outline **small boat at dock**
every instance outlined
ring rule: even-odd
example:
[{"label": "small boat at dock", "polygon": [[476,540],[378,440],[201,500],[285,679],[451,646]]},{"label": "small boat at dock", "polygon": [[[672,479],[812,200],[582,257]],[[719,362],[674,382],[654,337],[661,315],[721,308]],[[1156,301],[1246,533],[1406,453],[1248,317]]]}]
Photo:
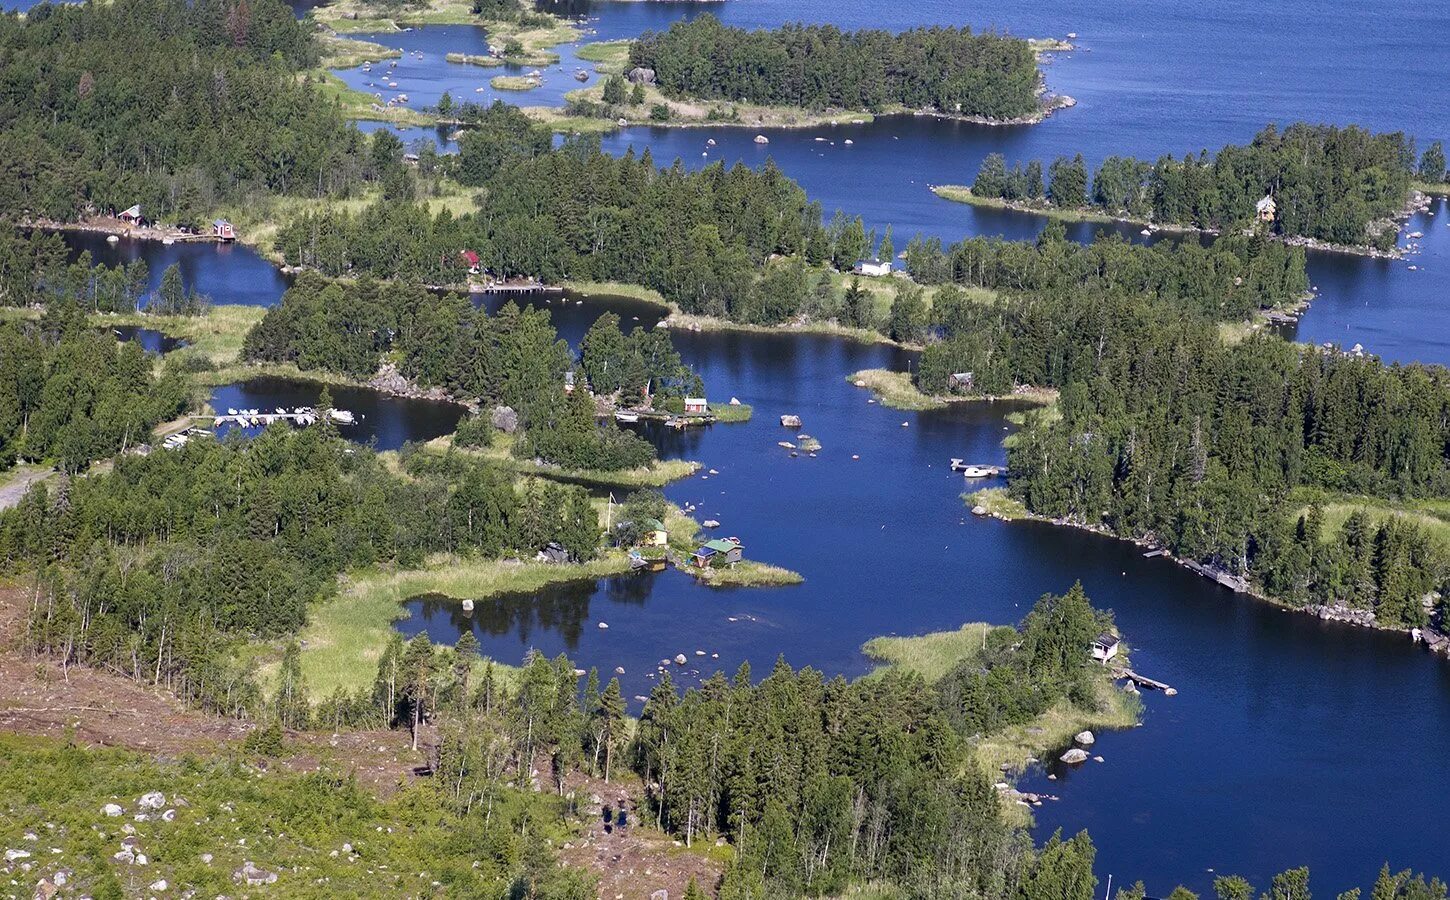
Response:
[{"label": "small boat at dock", "polygon": [[637,413],[622,411],[616,411],[613,416],[617,422],[626,423],[635,423],[639,421],[639,416]]}]

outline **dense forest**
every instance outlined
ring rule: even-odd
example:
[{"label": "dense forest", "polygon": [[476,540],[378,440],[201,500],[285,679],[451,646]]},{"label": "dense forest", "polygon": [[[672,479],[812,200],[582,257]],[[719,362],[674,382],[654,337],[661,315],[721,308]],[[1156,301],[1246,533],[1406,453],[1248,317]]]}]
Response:
[{"label": "dense forest", "polygon": [[[1413,140],[1402,133],[1373,134],[1360,128],[1296,123],[1281,131],[1272,125],[1260,131],[1249,145],[1227,145],[1211,156],[1206,150],[1180,159],[1165,155],[1154,162],[1119,156],[1107,157],[1090,178],[1082,156],[1053,160],[1044,179],[1040,160],[1008,169],[1000,153],[986,157],[972,186],[973,195],[1069,209],[1094,209],[1114,216],[1220,231],[1240,228],[1255,220],[1257,202],[1267,195],[1274,199],[1275,215],[1268,227],[1279,235],[1308,237],[1345,245],[1394,246],[1397,229],[1381,224],[1403,212],[1416,166]],[[1434,148],[1427,150],[1419,170],[1432,177],[1436,162]],[[1439,168],[1443,178],[1443,152],[1439,153]]]},{"label": "dense forest", "polygon": [[[244,359],[293,363],[303,370],[319,369],[364,378],[376,372],[384,359],[395,362],[403,375],[422,387],[443,387],[462,401],[512,408],[526,438],[515,443],[516,452],[572,468],[614,470],[644,465],[654,458],[653,446],[607,419],[599,425],[591,391],[577,390],[568,402],[562,402],[566,372],[575,369],[574,356],[553,328],[548,311],[508,303],[492,317],[465,298],[368,278],[352,283],[331,282],[314,273],[304,273],[244,339]],[[681,360],[666,331],[622,330],[617,316],[604,316],[594,324],[584,342],[582,367],[592,391],[607,396],[628,392],[634,400],[650,398],[654,402],[704,393],[701,381]]]},{"label": "dense forest", "polygon": [[8,568],[36,570],[44,597],[31,622],[28,644],[69,662],[95,665],[168,688],[186,699],[227,714],[251,712],[259,701],[251,675],[234,660],[233,651],[243,640],[292,636],[304,625],[310,603],[333,592],[338,572],[384,562],[415,567],[432,551],[493,557],[533,551],[555,541],[578,559],[594,556],[602,530],[584,489],[552,483],[516,484],[510,476],[483,463],[462,460],[444,476],[420,468],[406,476],[392,473],[373,453],[346,443],[325,426],[297,431],[279,424],[251,440],[192,442],[179,450],[118,458],[111,473],[32,487],[17,507],[0,513],[0,560]]},{"label": "dense forest", "polygon": [[8,99],[0,109],[0,210],[70,220],[86,209],[119,210],[139,202],[147,216],[194,222],[213,210],[217,201],[251,190],[319,195],[345,189],[364,175],[363,136],[298,75],[315,61],[316,52],[307,26],[280,0],[131,0],[112,4],[40,3],[25,14],[0,16],[0,95]]},{"label": "dense forest", "polygon": [[944,339],[925,348],[918,373],[919,384],[929,392],[946,393],[951,372],[972,372],[977,390],[1001,394],[1022,383],[1061,389],[1056,416],[1035,416],[1009,449],[1012,491],[1036,514],[1107,528],[1118,535],[1149,538],[1182,555],[1249,578],[1277,597],[1296,603],[1342,604],[1374,611],[1384,624],[1411,626],[1427,621],[1419,598],[1445,581],[1447,562],[1419,529],[1401,521],[1377,526],[1355,518],[1339,536],[1308,519],[1296,529],[1283,507],[1290,492],[1300,487],[1384,497],[1444,497],[1450,488],[1447,452],[1450,443],[1450,373],[1437,366],[1385,366],[1373,358],[1298,346],[1264,334],[1231,344],[1221,340],[1212,316],[1186,314],[1142,296],[1064,289],[1012,297],[994,308],[972,303],[949,289],[939,294],[930,316]]},{"label": "dense forest", "polygon": [[988,288],[1007,293],[1049,296],[1076,291],[1124,297],[1148,297],[1163,304],[1225,321],[1241,320],[1259,309],[1291,304],[1303,298],[1309,286],[1303,250],[1252,237],[1225,236],[1205,247],[1193,241],[1159,243],[1151,246],[1135,245],[1109,233],[1086,245],[1066,240],[1061,223],[1049,223],[1035,243],[1009,241],[993,238],[968,238],[944,250],[937,239],[915,239],[906,247],[906,262],[915,280],[927,284],[951,284]]},{"label": "dense forest", "polygon": [[0,323],[0,472],[21,460],[53,460],[64,473],[83,470],[90,462],[149,441],[153,426],[182,412],[188,396],[185,386],[176,375],[154,376],[151,359],[134,342],[117,342],[113,336],[89,330],[80,311],[70,304],[54,304],[41,320]]},{"label": "dense forest", "polygon": [[844,32],[831,25],[787,25],[778,29],[749,31],[724,25],[708,14],[676,23],[664,32],[646,32],[630,44],[629,65],[654,69],[658,85],[669,95],[684,98],[719,99],[817,110],[829,107],[877,111],[894,106],[997,119],[1013,119],[1035,113],[1040,79],[1034,52],[1025,40],[989,33],[974,34],[969,28],[939,27],[909,29],[898,34],[876,30]]}]

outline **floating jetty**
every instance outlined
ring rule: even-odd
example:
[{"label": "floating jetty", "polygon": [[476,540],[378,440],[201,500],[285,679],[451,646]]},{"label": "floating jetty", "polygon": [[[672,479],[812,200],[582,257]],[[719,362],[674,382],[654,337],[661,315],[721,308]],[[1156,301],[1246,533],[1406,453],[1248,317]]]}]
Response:
[{"label": "floating jetty", "polygon": [[243,427],[260,427],[279,422],[287,422],[299,427],[311,426],[325,418],[337,424],[349,425],[356,424],[357,416],[351,411],[339,409],[318,410],[311,407],[301,407],[291,408],[279,407],[270,412],[253,409],[228,409],[226,413],[212,416],[192,416],[191,419],[211,421],[217,426],[232,425]]}]

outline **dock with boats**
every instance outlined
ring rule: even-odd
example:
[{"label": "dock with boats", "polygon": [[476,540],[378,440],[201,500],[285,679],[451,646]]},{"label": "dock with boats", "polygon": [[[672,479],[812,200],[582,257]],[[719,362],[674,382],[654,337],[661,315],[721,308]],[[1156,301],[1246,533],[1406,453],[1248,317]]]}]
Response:
[{"label": "dock with boats", "polygon": [[330,408],[321,410],[311,407],[278,407],[269,412],[256,409],[228,409],[225,414],[192,416],[194,420],[211,421],[215,426],[262,427],[278,422],[285,422],[301,427],[313,425],[325,419],[336,425],[354,425],[359,417],[349,410]]}]

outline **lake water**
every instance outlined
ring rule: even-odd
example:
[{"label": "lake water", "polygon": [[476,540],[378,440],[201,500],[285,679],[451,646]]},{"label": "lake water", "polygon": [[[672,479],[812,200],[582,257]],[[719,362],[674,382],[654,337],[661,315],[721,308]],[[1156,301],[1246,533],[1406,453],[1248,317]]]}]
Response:
[{"label": "lake water", "polygon": [[166,267],[177,263],[186,289],[206,294],[213,303],[258,306],[270,306],[278,300],[288,284],[286,277],[271,263],[251,248],[244,245],[207,242],[179,242],[168,245],[158,241],[123,238],[115,243],[108,242],[103,235],[77,232],[63,232],[62,236],[74,261],[82,252],[89,251],[95,263],[113,266],[144,258],[148,266],[149,280],[148,292],[157,291]]},{"label": "lake water", "polygon": [[[1088,827],[1098,847],[1099,877],[1142,878],[1160,896],[1180,881],[1206,891],[1214,872],[1241,871],[1263,888],[1273,871],[1308,863],[1319,895],[1367,884],[1382,862],[1445,872],[1450,730],[1450,668],[1398,637],[1327,624],[1245,600],[1162,560],[1144,560],[1132,545],[1050,526],[973,520],[959,498],[964,481],[946,470],[949,457],[1000,461],[1004,406],[967,406],[922,414],[885,410],[843,379],[857,367],[906,367],[911,358],[889,349],[808,336],[680,333],[676,343],[718,400],[733,395],[757,406],[754,422],[670,435],[664,455],[698,459],[721,474],[687,479],[666,492],[744,540],[749,556],[800,570],[804,585],[774,590],[711,590],[673,572],[550,589],[538,595],[481,603],[471,617],[439,597],[413,602],[402,628],[448,640],[471,626],[488,652],[512,661],[532,646],[610,671],[623,665],[626,695],[646,694],[657,661],[684,652],[701,674],[750,660],[758,674],[781,652],[793,663],[854,675],[868,669],[858,645],[873,635],[951,628],[968,620],[1015,621],[1045,591],[1060,592],[1080,578],[1097,604],[1114,609],[1139,669],[1180,689],[1177,697],[1147,694],[1144,727],[1099,739],[1104,762],[1027,784],[1064,797],[1037,810],[1038,834]],[[611,153],[650,145],[657,160],[776,162],[827,208],[861,213],[874,227],[894,223],[898,247],[915,231],[953,239],[972,234],[1033,235],[1042,225],[1035,217],[982,211],[936,199],[928,184],[970,181],[985,154],[1000,151],[1012,161],[1081,151],[1094,162],[1111,153],[1177,154],[1247,139],[1267,122],[1303,119],[1413,130],[1423,141],[1450,136],[1444,41],[1450,16],[1443,4],[1378,5],[1294,0],[1278,4],[1158,2],[1014,4],[993,0],[966,8],[940,0],[895,5],[735,0],[725,4],[603,3],[581,8],[601,37],[623,37],[704,11],[749,27],[798,19],[887,28],[936,23],[991,25],[1022,35],[1080,34],[1081,50],[1048,63],[1048,84],[1080,101],[1037,127],[996,128],[905,117],[804,132],[771,131],[769,146],[754,146],[750,127],[709,132],[635,128],[605,138]],[[1300,340],[1360,343],[1389,359],[1449,363],[1450,211],[1442,201],[1406,229],[1425,232],[1422,255],[1403,263],[1315,253],[1310,272],[1321,296],[1295,333]],[[269,302],[286,286],[279,274],[246,248],[153,247],[135,252],[176,253],[189,280],[219,302]],[[435,43],[428,29],[388,37],[425,53],[400,62],[400,87],[416,105],[455,83],[471,97],[498,69],[463,70],[441,60],[447,51],[478,52],[476,28]],[[313,402],[314,387],[263,390],[253,383],[220,390],[213,405],[260,407]],[[796,412],[825,448],[818,459],[790,458],[774,443],[789,435],[775,423],[783,412]],[[451,425],[399,417],[387,443],[445,432]],[[591,306],[550,304],[571,341],[587,326]],[[702,158],[709,135],[721,145]]]},{"label": "lake water", "polygon": [[109,329],[119,341],[135,341],[148,353],[163,355],[186,345],[184,340],[166,335],[160,331],[136,326],[114,326]]},{"label": "lake water", "polygon": [[[353,412],[357,418],[353,425],[339,424],[336,429],[342,436],[361,444],[371,444],[380,450],[398,450],[406,441],[425,441],[453,432],[466,411],[461,405],[448,402],[398,397],[363,388],[329,385],[335,408]],[[230,409],[256,409],[263,413],[273,412],[278,407],[316,406],[323,385],[310,381],[266,376],[216,388],[208,401],[215,412],[224,414]],[[218,429],[218,437],[238,428],[245,434],[257,434],[261,428],[227,425]]]}]

